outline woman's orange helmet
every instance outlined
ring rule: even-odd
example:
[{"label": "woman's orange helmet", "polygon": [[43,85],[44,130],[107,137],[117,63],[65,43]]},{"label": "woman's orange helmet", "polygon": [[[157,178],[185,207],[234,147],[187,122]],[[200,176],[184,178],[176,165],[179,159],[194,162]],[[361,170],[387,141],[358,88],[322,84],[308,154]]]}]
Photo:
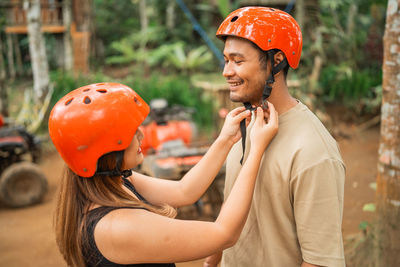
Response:
[{"label": "woman's orange helmet", "polygon": [[63,159],[72,171],[82,177],[90,177],[94,175],[96,171],[98,159],[105,154],[114,151],[120,151],[126,149],[130,144],[138,128],[148,115],[150,108],[139,95],[130,88],[122,84],[116,83],[98,83],[81,87],[72,91],[59,100],[53,108],[50,115],[49,122],[49,134],[57,150]]},{"label": "woman's orange helmet", "polygon": [[240,37],[251,41],[256,44],[259,48],[265,51],[273,49],[279,49],[284,53],[290,66],[295,69],[299,64],[302,48],[302,36],[300,28],[294,18],[287,13],[277,9],[265,7],[245,7],[233,11],[222,23],[216,33],[217,37],[232,36]]}]

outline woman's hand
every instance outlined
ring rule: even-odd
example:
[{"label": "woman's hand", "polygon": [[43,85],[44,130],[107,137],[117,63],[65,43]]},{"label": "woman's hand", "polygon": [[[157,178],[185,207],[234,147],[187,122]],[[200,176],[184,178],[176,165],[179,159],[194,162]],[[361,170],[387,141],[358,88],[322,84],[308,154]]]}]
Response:
[{"label": "woman's hand", "polygon": [[246,128],[249,123],[251,119],[251,113],[249,110],[245,110],[245,107],[242,106],[234,109],[228,113],[225,119],[225,121],[220,133],[219,138],[221,138],[224,140],[228,141],[232,144],[236,143],[241,137],[240,128],[240,122],[244,119],[246,119]]},{"label": "woman's hand", "polygon": [[[256,119],[254,124],[251,130],[250,137],[251,146],[251,150],[256,151],[260,153],[263,153],[267,146],[278,131],[278,114],[274,107],[272,103],[268,102],[268,108],[269,112],[268,116],[263,111],[261,107],[257,107],[256,112]],[[265,121],[266,116],[269,117],[267,124]]]}]

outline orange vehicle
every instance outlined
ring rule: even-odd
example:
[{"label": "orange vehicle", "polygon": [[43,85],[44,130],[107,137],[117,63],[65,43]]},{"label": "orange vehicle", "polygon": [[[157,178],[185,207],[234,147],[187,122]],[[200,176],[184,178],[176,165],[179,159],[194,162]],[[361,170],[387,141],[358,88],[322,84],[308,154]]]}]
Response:
[{"label": "orange vehicle", "polygon": [[149,116],[141,128],[144,133],[144,138],[141,147],[144,155],[154,153],[163,149],[163,145],[169,141],[180,140],[186,145],[190,144],[195,136],[196,132],[196,126],[191,120],[192,109],[179,106],[168,107],[168,102],[164,99],[153,99],[150,103],[151,112]]},{"label": "orange vehicle", "polygon": [[[141,127],[144,134],[144,138],[141,145],[142,151],[145,156],[143,162],[140,166],[138,171],[151,176],[166,179],[179,179],[196,164],[199,162],[208,149],[208,145],[193,145],[193,141],[196,137],[197,131],[195,123],[191,120],[191,115],[195,109],[178,106],[169,107],[166,99],[153,99],[150,103],[150,114]],[[214,218],[218,213],[223,200],[222,192],[225,169],[222,168],[215,180],[206,193],[200,200],[196,202],[193,209],[189,212],[181,213],[184,218],[194,218],[200,216]]]}]

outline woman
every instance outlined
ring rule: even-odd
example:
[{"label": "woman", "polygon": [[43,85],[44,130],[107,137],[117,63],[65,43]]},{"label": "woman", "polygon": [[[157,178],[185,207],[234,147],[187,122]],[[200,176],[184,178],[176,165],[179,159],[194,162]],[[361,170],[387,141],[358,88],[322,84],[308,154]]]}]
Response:
[{"label": "woman", "polygon": [[251,113],[242,107],[234,109],[229,113],[219,136],[199,163],[194,167],[179,181],[164,180],[145,176],[131,170],[143,161],[140,145],[143,135],[139,127],[149,112],[149,106],[129,87],[115,83],[101,83],[81,87],[69,93],[58,101],[51,112],[49,122],[49,134],[56,148],[68,166],[62,179],[55,217],[57,244],[69,266],[176,266],[172,262],[181,262],[201,258],[231,246],[235,243],[246,220],[252,197],[257,172],[263,152],[277,131],[277,114],[272,104],[269,105],[270,111],[269,123],[265,123],[262,108],[257,109],[255,124],[250,136],[251,144],[249,153],[232,191],[215,222],[191,221],[173,219],[176,213],[174,208],[194,203],[206,190],[212,182],[222,165],[232,145],[240,139],[239,122],[244,119],[249,120]]}]

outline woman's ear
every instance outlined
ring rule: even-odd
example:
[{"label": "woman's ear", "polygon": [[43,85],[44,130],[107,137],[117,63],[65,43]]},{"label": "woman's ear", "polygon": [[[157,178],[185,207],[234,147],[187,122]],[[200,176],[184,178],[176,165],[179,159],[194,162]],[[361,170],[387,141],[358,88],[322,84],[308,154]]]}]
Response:
[{"label": "woman's ear", "polygon": [[274,58],[274,62],[275,66],[277,65],[285,59],[285,56],[283,52],[281,51],[279,51],[275,53]]}]

